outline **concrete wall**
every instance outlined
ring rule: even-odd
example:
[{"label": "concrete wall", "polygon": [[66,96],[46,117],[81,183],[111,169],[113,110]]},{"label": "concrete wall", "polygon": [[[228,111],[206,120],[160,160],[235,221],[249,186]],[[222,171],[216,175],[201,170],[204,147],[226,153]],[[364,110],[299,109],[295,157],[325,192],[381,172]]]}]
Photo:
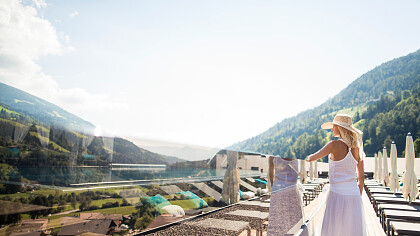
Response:
[{"label": "concrete wall", "polygon": [[[259,155],[244,155],[238,159],[237,164],[238,168],[245,170],[251,170],[251,167],[258,167],[261,172],[261,168],[265,174],[268,170],[268,157],[263,157]],[[374,157],[366,157],[364,163],[364,168],[365,172],[374,172]],[[216,156],[216,168],[226,168],[227,164],[226,160],[227,156],[218,154]],[[405,170],[405,158],[397,158],[397,171],[399,175],[403,174]],[[420,176],[420,158],[415,158],[415,167],[414,169],[417,176]],[[328,163],[324,163],[318,162],[318,171],[328,171]],[[305,165],[307,172],[309,169],[310,163],[305,161]],[[388,170],[391,170],[390,158],[388,156]]]},{"label": "concrete wall", "polygon": [[238,168],[245,170],[251,170],[252,167],[257,167],[259,172],[260,171],[263,170],[263,172],[267,172],[268,170],[268,159],[267,157],[263,157],[260,155],[244,155],[244,156],[239,159],[238,158],[237,164]]},{"label": "concrete wall", "polygon": [[[372,157],[366,157],[364,161],[364,168],[365,172],[374,172],[374,158]],[[399,175],[403,174],[405,170],[405,158],[397,158],[397,171]],[[414,169],[417,176],[420,176],[420,158],[415,158],[415,164]],[[318,170],[321,171],[328,171],[328,163],[318,163]],[[391,168],[390,159],[388,156],[388,169],[390,172]],[[307,161],[305,164],[306,170],[309,170],[309,165],[310,165]]]},{"label": "concrete wall", "polygon": [[216,154],[216,169],[222,168],[226,168],[227,166],[227,154]]},{"label": "concrete wall", "polygon": [[[263,170],[263,172],[267,172],[268,170],[268,158],[264,156],[264,157],[260,155],[251,155],[245,154],[242,156],[240,156],[237,162],[237,167],[240,169],[247,170],[251,170],[252,166],[258,168],[258,172],[259,171]],[[227,155],[225,154],[217,154],[215,158],[216,158],[216,169],[222,168],[226,168],[227,166]]]}]

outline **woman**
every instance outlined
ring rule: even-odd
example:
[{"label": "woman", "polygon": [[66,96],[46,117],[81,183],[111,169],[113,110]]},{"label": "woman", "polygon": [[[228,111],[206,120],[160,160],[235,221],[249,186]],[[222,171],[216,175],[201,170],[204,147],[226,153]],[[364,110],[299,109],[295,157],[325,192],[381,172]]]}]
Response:
[{"label": "woman", "polygon": [[301,199],[301,189],[297,182],[298,178],[298,162],[296,159],[292,159],[277,157],[269,157],[269,182],[272,183],[271,190],[270,205],[269,212],[267,236],[277,236],[286,234],[290,229],[296,225],[301,225],[304,223],[303,214],[303,205]]},{"label": "woman", "polygon": [[343,114],[337,114],[332,122],[324,123],[320,128],[327,129],[332,129],[335,137],[339,137],[339,140],[334,140],[325,145],[322,149],[308,157],[307,161],[315,161],[329,154],[329,172],[330,186],[327,198],[325,212],[321,229],[316,231],[322,236],[352,236],[356,235],[360,236],[367,235],[361,196],[364,184],[364,172],[363,159],[365,155],[363,151],[362,132],[354,127],[350,116]]}]

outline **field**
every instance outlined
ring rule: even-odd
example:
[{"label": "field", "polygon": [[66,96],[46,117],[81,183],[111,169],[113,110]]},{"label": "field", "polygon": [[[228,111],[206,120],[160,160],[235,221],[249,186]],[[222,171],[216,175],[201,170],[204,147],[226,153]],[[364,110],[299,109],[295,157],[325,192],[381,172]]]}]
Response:
[{"label": "field", "polygon": [[135,206],[126,206],[122,207],[117,207],[113,208],[101,209],[90,211],[84,211],[87,212],[99,212],[103,214],[116,214],[129,215],[135,212],[136,211]]}]

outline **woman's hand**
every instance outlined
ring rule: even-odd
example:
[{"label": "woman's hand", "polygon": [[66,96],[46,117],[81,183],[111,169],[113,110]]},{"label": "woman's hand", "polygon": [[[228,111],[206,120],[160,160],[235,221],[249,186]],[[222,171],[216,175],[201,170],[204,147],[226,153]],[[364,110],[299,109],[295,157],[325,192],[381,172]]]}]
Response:
[{"label": "woman's hand", "polygon": [[362,195],[364,186],[365,185],[359,182],[358,185],[360,192],[361,196]]},{"label": "woman's hand", "polygon": [[306,159],[307,162],[311,162],[312,161],[311,157],[312,159],[313,155],[309,155]]}]

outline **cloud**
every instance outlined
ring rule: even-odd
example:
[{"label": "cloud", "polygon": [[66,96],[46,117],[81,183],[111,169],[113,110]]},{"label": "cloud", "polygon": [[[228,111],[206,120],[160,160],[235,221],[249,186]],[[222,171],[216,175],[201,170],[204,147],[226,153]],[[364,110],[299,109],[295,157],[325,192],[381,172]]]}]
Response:
[{"label": "cloud", "polygon": [[66,33],[60,32],[59,34],[59,38],[64,41],[64,42],[69,43],[70,39],[70,36],[65,34]]},{"label": "cloud", "polygon": [[73,18],[79,14],[79,13],[80,12],[76,11],[72,13],[68,16],[71,18]]},{"label": "cloud", "polygon": [[117,109],[121,110],[128,109],[128,105],[124,102],[108,95],[100,94],[92,94],[81,88],[77,88],[62,89],[53,77],[44,73],[41,66],[36,61],[42,57],[49,56],[62,56],[75,50],[68,46],[63,46],[60,41],[69,42],[69,36],[63,33],[57,33],[55,29],[50,22],[38,16],[37,8],[46,7],[45,1],[34,1],[35,6],[25,5],[17,1],[0,1],[0,81],[9,85],[23,90],[62,107],[67,110],[76,114],[84,114],[88,111],[104,112],[108,109]]},{"label": "cloud", "polygon": [[34,5],[38,8],[45,8],[47,5],[45,1],[46,0],[33,0]]}]

